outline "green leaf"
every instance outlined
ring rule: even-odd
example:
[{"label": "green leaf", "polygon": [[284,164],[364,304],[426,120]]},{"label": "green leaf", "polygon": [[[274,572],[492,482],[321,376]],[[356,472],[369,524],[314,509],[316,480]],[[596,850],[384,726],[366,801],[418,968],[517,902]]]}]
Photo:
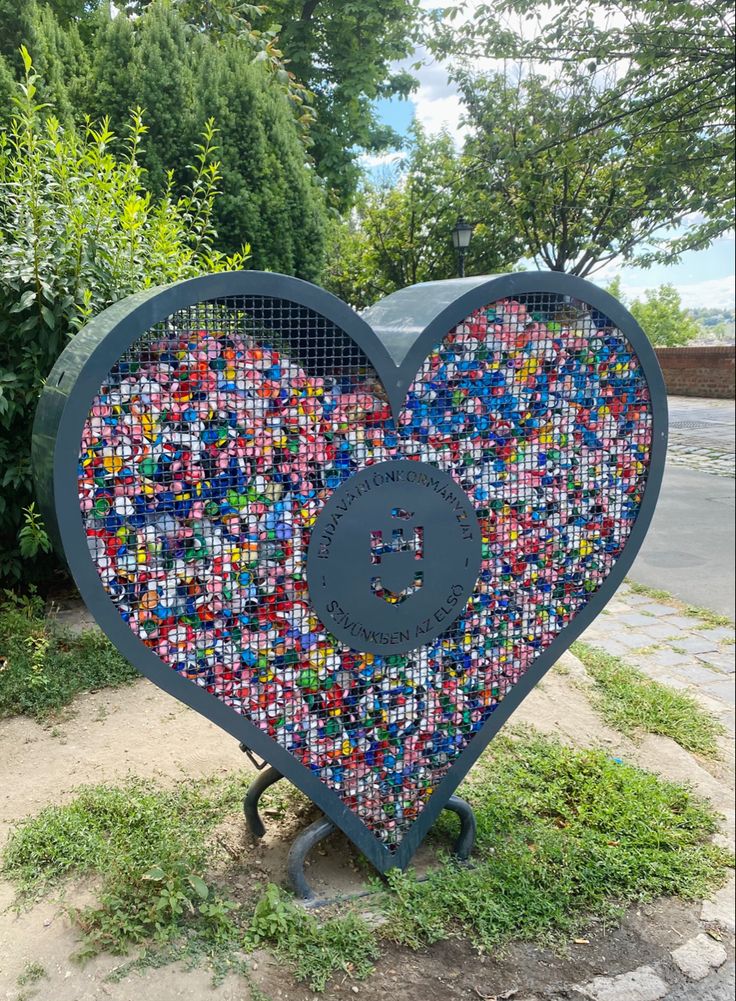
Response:
[{"label": "green leaf", "polygon": [[209,888],[203,879],[197,875],[191,873],[187,878],[191,886],[202,900],[206,900],[209,895]]},{"label": "green leaf", "polygon": [[29,289],[24,291],[18,301],[9,311],[11,313],[16,313],[24,310],[30,307],[34,302],[36,298],[36,294],[34,290]]},{"label": "green leaf", "polygon": [[158,866],[154,866],[144,874],[142,878],[148,880],[159,882],[164,880],[166,878],[166,874],[164,870]]},{"label": "green leaf", "polygon": [[53,311],[48,307],[42,304],[40,308],[41,308],[41,312],[45,322],[49,329],[54,329],[56,323],[56,319]]}]

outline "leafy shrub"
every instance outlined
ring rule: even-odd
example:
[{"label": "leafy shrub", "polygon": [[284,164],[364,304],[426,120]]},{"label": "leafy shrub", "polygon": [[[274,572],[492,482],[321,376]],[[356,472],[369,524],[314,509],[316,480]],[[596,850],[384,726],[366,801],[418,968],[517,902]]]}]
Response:
[{"label": "leafy shrub", "polygon": [[14,100],[15,111],[8,128],[0,132],[0,489],[0,578],[16,581],[38,578],[49,565],[37,558],[49,545],[31,506],[33,501],[30,461],[30,430],[42,383],[60,352],[84,321],[118,299],[140,288],[242,265],[249,249],[228,259],[213,249],[212,211],[218,191],[219,165],[214,159],[216,130],[210,120],[195,153],[192,184],[184,195],[174,200],[170,189],[156,202],[146,190],[139,160],[145,129],[140,110],[133,110],[127,136],[117,144],[105,120],[99,126],[88,120],[81,133],[63,126],[47,106],[37,103],[37,78],[29,53],[22,47],[25,77]]}]

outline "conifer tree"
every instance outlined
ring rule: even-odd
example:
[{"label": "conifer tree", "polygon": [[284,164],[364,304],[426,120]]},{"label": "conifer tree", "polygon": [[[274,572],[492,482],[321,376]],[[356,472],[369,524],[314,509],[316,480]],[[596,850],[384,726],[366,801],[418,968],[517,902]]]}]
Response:
[{"label": "conifer tree", "polygon": [[121,135],[129,120],[130,110],[139,103],[132,71],[135,49],[135,39],[133,23],[124,16],[111,17],[109,6],[100,12],[94,41],[91,71],[91,108],[109,117],[111,127],[116,134]]},{"label": "conifer tree", "polygon": [[197,60],[194,70],[198,82],[198,118],[213,117],[218,124],[222,196],[217,200],[216,221],[221,247],[236,250],[245,240],[253,247],[252,262],[254,267],[288,273],[315,280],[321,271],[324,242],[324,211],[322,194],[313,172],[305,167],[305,153],[286,100],[261,66],[247,63],[241,42],[223,39],[218,46],[202,42],[191,49]]},{"label": "conifer tree", "polygon": [[[184,190],[189,178],[192,151],[208,119],[215,118],[222,193],[216,209],[217,247],[234,253],[247,242],[253,247],[251,266],[319,280],[324,253],[326,212],[323,188],[308,160],[301,132],[285,89],[263,63],[254,61],[252,47],[245,38],[193,26],[169,0],[151,0],[133,17],[121,9],[114,13],[109,3],[78,0],[17,0],[17,11],[10,0],[0,0],[0,16],[7,7],[12,40],[0,39],[0,97],[21,70],[18,47],[25,43],[44,77],[39,82],[39,98],[52,106],[65,125],[106,118],[117,137],[126,134],[132,108],[141,108],[145,131],[139,153],[147,188],[155,198],[163,195],[172,173],[174,197]],[[80,32],[93,40],[85,45]]]},{"label": "conifer tree", "polygon": [[143,161],[147,171],[149,188],[156,194],[162,193],[166,186],[167,170],[173,170],[176,184],[184,184],[193,146],[200,131],[194,112],[195,92],[189,52],[192,41],[182,20],[167,3],[158,2],[151,4],[135,28],[135,46],[131,69],[134,103],[144,109],[144,120],[148,130]]}]

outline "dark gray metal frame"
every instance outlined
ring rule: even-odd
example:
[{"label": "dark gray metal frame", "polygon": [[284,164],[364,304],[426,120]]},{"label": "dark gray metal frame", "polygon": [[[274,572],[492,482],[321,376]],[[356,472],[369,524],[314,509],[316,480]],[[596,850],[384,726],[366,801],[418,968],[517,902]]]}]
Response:
[{"label": "dark gray metal frame", "polygon": [[[235,272],[196,278],[134,295],[110,307],[84,327],[61,355],[48,378],[33,428],[33,461],[39,505],[52,535],[62,550],[82,596],[96,620],[120,652],[147,678],[249,747],[305,793],[350,838],[380,872],[406,867],[426,834],[482,751],[550,667],[601,611],[617,589],[636,556],[653,515],[664,469],[667,435],[667,411],[665,387],[655,353],[636,321],[613,297],[584,280],[563,274],[526,272],[422,284],[393,294],[360,316],[337,298],[306,282],[285,276],[254,272]],[[652,398],[654,434],[648,479],[642,505],[624,550],[603,585],[505,698],[447,773],[394,853],[385,847],[337,795],[266,734],[216,698],[167,667],[128,628],[106,592],[90,558],[78,500],[77,473],[81,432],[92,402],[107,372],[137,337],[178,310],[197,303],[241,295],[258,295],[283,299],[308,307],[335,323],[364,351],[385,387],[394,416],[400,412],[406,394],[424,358],[454,326],[476,309],[500,299],[538,292],[578,298],[607,316],[627,337],[642,366]]]}]

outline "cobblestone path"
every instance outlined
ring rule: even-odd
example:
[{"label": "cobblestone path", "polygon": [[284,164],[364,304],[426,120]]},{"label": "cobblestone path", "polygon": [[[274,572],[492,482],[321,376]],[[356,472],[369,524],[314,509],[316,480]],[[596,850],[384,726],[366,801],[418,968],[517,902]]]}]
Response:
[{"label": "cobblestone path", "polygon": [[670,429],[668,459],[670,463],[717,475],[734,477],[735,473],[735,409],[733,401],[678,397],[668,397]]}]

